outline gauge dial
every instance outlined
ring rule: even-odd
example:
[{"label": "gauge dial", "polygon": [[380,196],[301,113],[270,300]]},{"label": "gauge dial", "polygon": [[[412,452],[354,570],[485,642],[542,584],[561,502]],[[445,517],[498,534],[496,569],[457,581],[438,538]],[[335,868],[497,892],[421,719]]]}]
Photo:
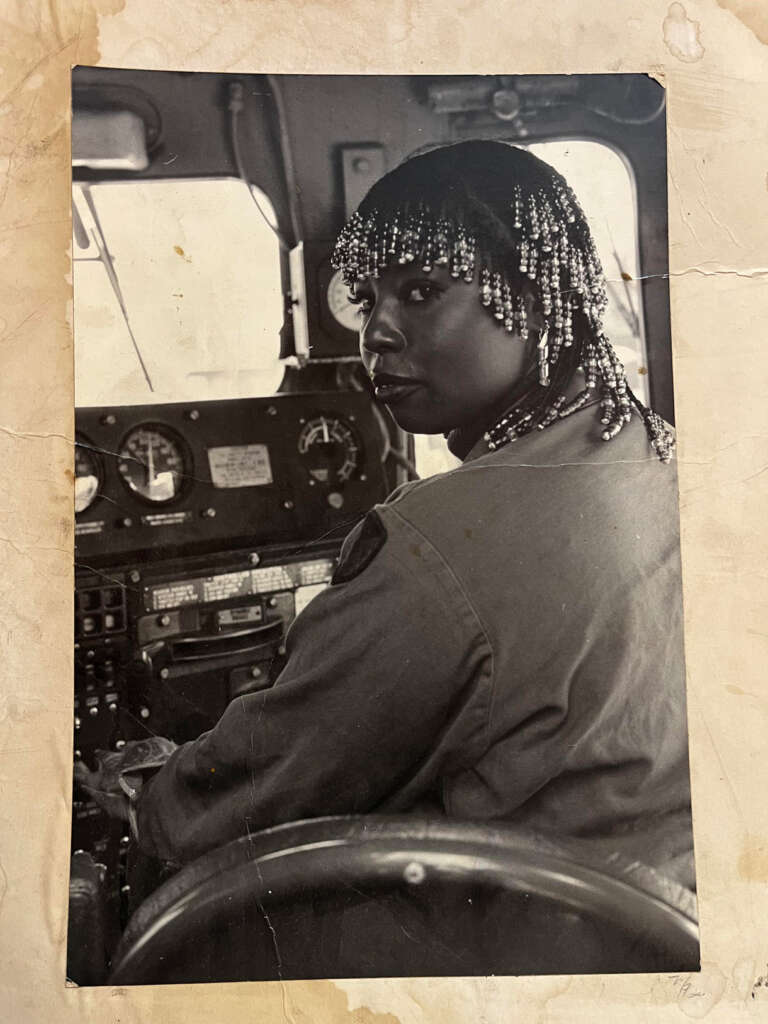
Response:
[{"label": "gauge dial", "polygon": [[75,514],[81,513],[91,506],[97,495],[101,486],[102,476],[100,462],[91,445],[83,437],[76,437],[75,444]]},{"label": "gauge dial", "polygon": [[358,333],[361,324],[358,307],[351,302],[349,296],[349,288],[343,279],[341,270],[337,270],[331,278],[327,288],[327,302],[329,310],[337,322],[351,332]]},{"label": "gauge dial", "polygon": [[342,484],[350,480],[358,470],[360,462],[360,444],[352,427],[344,419],[331,415],[318,415],[304,425],[299,437],[298,449],[311,478],[318,483],[332,485]]},{"label": "gauge dial", "polygon": [[145,424],[134,429],[125,438],[120,448],[118,469],[128,489],[148,501],[155,503],[165,503],[171,501],[180,494],[185,474],[190,472],[184,452],[184,446],[180,437],[166,427]]}]

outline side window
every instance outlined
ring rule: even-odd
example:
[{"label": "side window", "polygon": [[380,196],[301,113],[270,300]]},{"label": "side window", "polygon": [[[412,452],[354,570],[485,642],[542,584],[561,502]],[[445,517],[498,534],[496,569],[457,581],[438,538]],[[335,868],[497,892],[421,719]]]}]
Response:
[{"label": "side window", "polygon": [[[273,394],[280,382],[279,337],[283,314],[278,241],[241,181],[229,179],[195,179],[187,180],[74,184],[74,309],[76,405],[81,406],[116,405],[246,397]],[[273,213],[268,198],[261,194],[258,200],[268,216]]]},{"label": "side window", "polygon": [[[534,143],[527,148],[562,173],[579,199],[589,222],[606,277],[609,301],[604,322],[607,335],[625,367],[630,386],[641,401],[648,402],[648,384],[646,350],[639,276],[637,213],[633,180],[626,164],[613,149],[601,143],[582,140]],[[420,436],[414,438],[416,467],[422,478],[453,468],[458,464],[441,436]]]},{"label": "side window", "polygon": [[606,278],[609,302],[604,321],[607,336],[624,364],[630,387],[641,401],[648,402],[647,361],[639,273],[637,210],[633,180],[629,168],[615,150],[601,143],[583,140],[536,143],[529,147],[533,153],[553,166],[564,176],[578,197],[589,223]]}]

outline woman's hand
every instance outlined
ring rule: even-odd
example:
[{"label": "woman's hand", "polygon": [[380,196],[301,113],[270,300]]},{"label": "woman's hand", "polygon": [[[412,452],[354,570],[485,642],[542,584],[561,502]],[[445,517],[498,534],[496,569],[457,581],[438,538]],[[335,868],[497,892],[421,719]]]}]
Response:
[{"label": "woman's hand", "polygon": [[128,742],[121,750],[113,752],[96,751],[97,768],[92,772],[83,761],[76,761],[74,767],[74,780],[109,816],[123,820],[129,820],[130,805],[136,802],[141,790],[145,772],[158,769],[164,764],[176,748],[176,743],[161,737],[153,737],[146,740]]},{"label": "woman's hand", "polygon": [[[129,796],[121,782],[123,778],[117,769],[118,753],[109,753],[97,751],[98,768],[92,772],[81,760],[74,763],[74,779],[83,790],[111,817],[128,821]],[[125,777],[125,783],[137,794],[140,789],[142,780],[140,775],[133,774]]]}]

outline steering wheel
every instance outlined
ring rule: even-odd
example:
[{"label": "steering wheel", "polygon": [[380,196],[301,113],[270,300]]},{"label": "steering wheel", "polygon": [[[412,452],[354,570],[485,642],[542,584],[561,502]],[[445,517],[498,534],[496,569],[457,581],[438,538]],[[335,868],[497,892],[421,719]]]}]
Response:
[{"label": "steering wheel", "polygon": [[285,825],[239,839],[185,867],[151,895],[131,918],[113,963],[110,985],[332,977],[568,973],[696,970],[699,963],[694,895],[650,870],[612,855],[596,858],[585,843],[556,841],[510,828],[451,821],[369,816],[317,819]]}]

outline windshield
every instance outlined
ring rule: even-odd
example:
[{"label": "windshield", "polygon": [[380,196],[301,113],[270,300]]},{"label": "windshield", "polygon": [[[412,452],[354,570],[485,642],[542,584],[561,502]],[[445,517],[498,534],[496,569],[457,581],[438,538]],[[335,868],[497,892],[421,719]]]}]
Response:
[{"label": "windshield", "polygon": [[[73,186],[75,359],[76,405],[81,406],[122,405],[265,396],[274,393],[284,373],[279,358],[279,332],[284,322],[278,241],[243,183],[229,178],[87,184],[77,183]],[[253,189],[266,217],[274,219],[274,212],[266,195]]]}]

